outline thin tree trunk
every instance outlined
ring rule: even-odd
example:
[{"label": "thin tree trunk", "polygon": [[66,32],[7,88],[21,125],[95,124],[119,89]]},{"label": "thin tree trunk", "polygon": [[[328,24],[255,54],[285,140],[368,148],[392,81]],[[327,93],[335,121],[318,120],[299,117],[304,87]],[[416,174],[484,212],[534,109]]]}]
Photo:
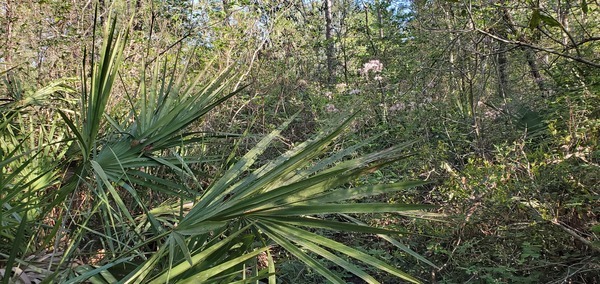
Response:
[{"label": "thin tree trunk", "polygon": [[521,48],[523,49],[526,55],[526,59],[529,67],[530,69],[530,73],[534,79],[534,80],[538,87],[541,92],[545,94],[546,90],[544,79],[540,72],[534,52],[530,49],[525,47]]},{"label": "thin tree trunk", "polygon": [[503,44],[499,43],[500,47],[496,58],[497,62],[498,78],[498,95],[505,99],[508,87],[508,76],[507,72],[508,62],[506,52],[502,50]]},{"label": "thin tree trunk", "polygon": [[13,17],[11,1],[7,0],[5,8],[5,13],[7,22],[6,31],[6,39],[4,47],[4,58],[5,62],[10,63],[11,63],[12,59],[13,46],[12,33],[13,21]]},{"label": "thin tree trunk", "polygon": [[376,1],[376,7],[378,24],[379,36],[380,39],[384,39],[383,23],[381,10],[381,6],[379,1]]},{"label": "thin tree trunk", "polygon": [[377,50],[372,38],[370,31],[369,23],[369,19],[368,15],[369,11],[369,8],[367,4],[364,5],[365,15],[365,30],[370,44],[373,51],[373,54],[377,56]]},{"label": "thin tree trunk", "polygon": [[335,84],[335,80],[334,67],[335,62],[334,56],[335,58],[334,49],[334,41],[332,35],[332,29],[333,31],[332,22],[332,0],[325,0],[325,13],[326,27],[325,31],[326,35],[326,45],[327,69],[328,75],[327,82],[330,88]]},{"label": "thin tree trunk", "polygon": [[342,7],[342,12],[340,20],[340,24],[339,37],[340,47],[342,54],[343,62],[344,82],[348,85],[349,80],[347,47],[345,39],[347,35],[347,30],[345,22],[347,15],[347,5],[346,0],[343,0]]},{"label": "thin tree trunk", "polygon": [[[530,48],[526,47],[521,47],[525,54],[528,65],[530,69],[530,73],[538,87],[540,92],[546,93],[546,89],[544,79],[540,72],[535,55],[534,51]],[[516,31],[515,24],[507,8],[503,8],[502,14],[506,24],[511,31]],[[525,41],[522,35],[518,37],[520,41]]]}]

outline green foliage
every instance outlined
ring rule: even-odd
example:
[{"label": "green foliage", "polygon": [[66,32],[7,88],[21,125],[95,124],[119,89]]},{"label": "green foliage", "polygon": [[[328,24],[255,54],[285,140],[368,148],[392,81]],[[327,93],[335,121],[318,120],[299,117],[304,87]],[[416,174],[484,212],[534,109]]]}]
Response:
[{"label": "green foliage", "polygon": [[[92,5],[49,1],[3,3],[0,34],[7,42],[0,47],[1,86],[0,155],[0,271],[3,283],[28,280],[66,283],[163,282],[244,283],[252,282],[315,283],[395,283],[399,281],[513,283],[564,282],[597,283],[600,245],[598,221],[599,133],[598,5],[592,1],[505,1],[492,4],[488,1],[332,1],[333,37],[326,40],[322,2],[170,1],[99,2],[95,17]],[[330,83],[328,63],[332,63],[336,84]],[[61,79],[80,72],[81,80]]]},{"label": "green foliage", "polygon": [[[48,123],[59,116],[43,109],[64,105],[61,101],[52,102],[60,97],[74,91],[67,84],[69,80],[56,81],[36,91],[27,86],[23,86],[22,81],[9,72],[5,84],[9,87],[5,102],[0,107],[2,118],[0,125],[0,134],[3,142],[0,148],[0,187],[2,191],[0,198],[2,209],[0,213],[0,246],[2,250],[2,257],[7,260],[3,268],[3,274],[7,276],[9,271],[23,271],[20,267],[23,257],[50,244],[53,236],[42,233],[58,229],[59,224],[42,224],[39,220],[44,219],[45,193],[56,188],[61,172],[56,168],[66,151],[58,145],[67,141],[66,135],[60,131],[61,124]],[[3,277],[4,282],[9,281],[10,277]],[[29,244],[26,246],[14,246],[18,244]],[[16,278],[25,277],[15,273]],[[52,157],[59,159],[56,163]]]},{"label": "green foliage", "polygon": [[[408,144],[400,144],[382,151],[355,156],[357,150],[368,144],[369,140],[346,149],[328,153],[329,148],[351,122],[353,117],[338,119],[332,128],[321,132],[313,138],[298,144],[279,156],[257,165],[260,157],[296,117],[292,116],[279,128],[267,135],[243,156],[224,166],[207,183],[201,183],[191,165],[212,162],[204,156],[182,155],[189,147],[201,145],[212,137],[195,131],[188,131],[189,127],[244,88],[230,87],[240,80],[235,66],[228,66],[210,79],[210,71],[189,79],[187,66],[180,73],[167,71],[168,60],[154,60],[152,75],[146,75],[146,63],[142,62],[138,97],[128,96],[129,118],[112,117],[108,110],[123,61],[133,17],[126,28],[118,30],[116,18],[107,16],[99,56],[92,47],[90,81],[83,74],[79,110],[56,109],[61,120],[52,126],[53,131],[70,132],[73,138],[48,141],[68,146],[45,162],[50,169],[37,177],[34,172],[23,170],[32,166],[40,150],[37,143],[26,149],[10,127],[5,134],[13,143],[2,163],[2,187],[11,190],[3,193],[2,230],[7,242],[30,243],[32,247],[13,246],[6,258],[6,271],[12,271],[16,263],[39,273],[38,278],[51,282],[79,283],[86,280],[99,283],[126,282],[228,282],[268,279],[269,283],[275,283],[277,273],[272,253],[275,248],[285,250],[323,277],[335,283],[346,283],[343,278],[351,274],[370,283],[379,282],[362,267],[370,267],[371,271],[382,271],[409,282],[418,283],[418,279],[369,254],[311,232],[316,229],[388,235],[400,232],[368,226],[349,216],[344,221],[333,218],[342,214],[387,213],[410,214],[431,206],[358,201],[369,197],[397,192],[423,184],[419,182],[398,182],[378,185],[370,184],[348,187],[352,181],[401,159]],[[42,270],[29,261],[30,255],[52,249],[49,268]],[[54,88],[40,90],[24,100],[26,104],[40,101],[42,95],[72,90],[54,84]],[[17,116],[10,113],[19,110],[8,105],[2,125],[8,127]],[[424,260],[421,256],[389,237],[383,237],[409,254]],[[55,185],[52,195],[32,200],[38,191],[46,190]],[[63,164],[67,163],[65,171],[72,175],[57,181]],[[47,219],[51,216],[61,221],[48,228]],[[43,230],[46,238],[41,244],[35,237]],[[21,125],[21,131],[33,136],[42,134],[25,130]],[[101,254],[99,259],[83,258],[87,255]],[[339,267],[343,274],[332,271],[331,267]],[[258,264],[258,258],[263,256],[264,264]],[[14,277],[27,277],[29,271]],[[3,282],[10,281],[4,274]],[[161,201],[153,200],[158,195]]]}]

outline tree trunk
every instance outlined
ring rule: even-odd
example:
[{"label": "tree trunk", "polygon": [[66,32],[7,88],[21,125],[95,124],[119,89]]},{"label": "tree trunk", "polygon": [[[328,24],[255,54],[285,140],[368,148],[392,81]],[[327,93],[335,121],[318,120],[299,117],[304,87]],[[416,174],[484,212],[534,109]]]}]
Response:
[{"label": "tree trunk", "polygon": [[502,50],[505,44],[499,43],[498,53],[496,58],[497,62],[498,78],[498,95],[503,98],[506,98],[506,95],[508,87],[508,74],[507,76],[508,62],[505,50]]},{"label": "tree trunk", "polygon": [[372,49],[373,53],[373,55],[377,56],[377,50],[372,38],[370,31],[369,22],[369,16],[368,18],[369,11],[369,7],[366,3],[364,6],[365,14],[365,28],[366,34]]},{"label": "tree trunk", "polygon": [[[530,69],[530,73],[532,76],[540,91],[544,94],[546,93],[546,89],[544,79],[540,72],[535,55],[534,50],[528,47],[521,47],[525,54],[528,65]],[[515,34],[517,34],[516,31],[515,24],[510,13],[507,8],[503,8],[502,14],[506,24],[511,31]],[[518,40],[526,42],[525,38],[521,34]]]},{"label": "tree trunk", "polygon": [[5,10],[5,14],[7,22],[6,29],[6,39],[4,47],[4,51],[3,58],[4,56],[4,61],[10,64],[12,60],[11,59],[13,51],[12,29],[13,25],[13,17],[11,1],[9,0],[6,3]]},{"label": "tree trunk", "polygon": [[529,48],[523,47],[523,49],[525,53],[527,62],[530,69],[530,72],[533,78],[539,89],[542,93],[546,93],[546,89],[544,79],[539,70],[535,56],[535,53]]},{"label": "tree trunk", "polygon": [[383,23],[381,10],[381,6],[379,1],[377,1],[376,4],[377,18],[378,22],[379,38],[382,39],[384,38]]},{"label": "tree trunk", "polygon": [[334,49],[334,41],[332,35],[332,29],[333,31],[332,22],[332,0],[325,0],[325,13],[326,27],[325,31],[326,35],[326,51],[327,69],[328,75],[327,82],[330,88],[335,84],[335,80],[334,67],[335,62],[334,56],[335,58]]},{"label": "tree trunk", "polygon": [[342,8],[340,20],[340,26],[338,34],[338,40],[340,44],[340,48],[342,55],[343,62],[342,62],[344,81],[347,85],[349,82],[348,59],[346,42],[345,40],[347,36],[348,30],[346,27],[347,9],[347,5],[346,0],[343,0],[342,4]]}]

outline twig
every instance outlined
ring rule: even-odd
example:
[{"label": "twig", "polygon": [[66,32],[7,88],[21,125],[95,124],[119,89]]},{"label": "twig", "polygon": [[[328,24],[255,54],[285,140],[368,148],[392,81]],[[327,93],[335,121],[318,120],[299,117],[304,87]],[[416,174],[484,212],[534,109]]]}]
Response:
[{"label": "twig", "polygon": [[556,225],[572,236],[592,249],[598,252],[600,252],[600,248],[596,247],[592,242],[581,236],[578,233],[564,225],[560,223],[557,219],[552,219],[554,220],[550,220],[551,223]]},{"label": "twig", "polygon": [[530,48],[536,50],[545,52],[567,58],[571,59],[577,62],[583,63],[591,66],[600,68],[600,64],[581,57],[575,56],[565,53],[560,52],[549,48],[538,46],[528,43],[521,41],[513,40],[509,40],[490,33],[474,26],[474,30],[478,32],[494,39],[508,44],[512,44],[516,45]]}]

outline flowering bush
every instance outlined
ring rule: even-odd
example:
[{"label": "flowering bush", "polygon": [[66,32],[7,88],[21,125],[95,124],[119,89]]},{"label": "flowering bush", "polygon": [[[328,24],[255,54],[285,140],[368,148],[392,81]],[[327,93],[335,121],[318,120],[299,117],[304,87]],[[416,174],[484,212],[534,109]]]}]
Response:
[{"label": "flowering bush", "polygon": [[362,75],[367,76],[371,70],[373,73],[380,73],[383,69],[383,63],[376,59],[363,64],[363,68],[359,69],[359,73]]}]

